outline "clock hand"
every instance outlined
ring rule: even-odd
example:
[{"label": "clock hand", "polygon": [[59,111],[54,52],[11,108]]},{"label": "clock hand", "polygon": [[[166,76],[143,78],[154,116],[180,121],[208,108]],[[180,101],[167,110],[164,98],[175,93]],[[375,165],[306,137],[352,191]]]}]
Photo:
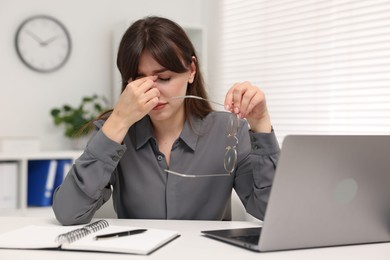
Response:
[{"label": "clock hand", "polygon": [[25,30],[26,33],[35,40],[41,45],[42,45],[43,41],[37,36],[35,34],[28,30]]},{"label": "clock hand", "polygon": [[52,42],[56,40],[59,36],[57,35],[55,36],[54,36],[45,41],[41,42],[42,47],[43,46],[46,46],[50,44]]}]

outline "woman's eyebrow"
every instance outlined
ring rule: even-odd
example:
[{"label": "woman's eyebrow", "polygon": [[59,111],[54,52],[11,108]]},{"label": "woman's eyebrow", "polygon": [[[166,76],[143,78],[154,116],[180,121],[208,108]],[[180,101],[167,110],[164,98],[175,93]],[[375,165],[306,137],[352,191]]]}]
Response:
[{"label": "woman's eyebrow", "polygon": [[154,70],[153,73],[155,74],[160,73],[162,73],[168,70],[165,68],[160,68],[162,69]]},{"label": "woman's eyebrow", "polygon": [[[152,71],[153,76],[154,75],[160,73],[162,73],[168,71],[168,69],[164,68],[163,68],[156,70]],[[145,77],[146,75],[144,73],[138,72],[136,76],[137,77]]]}]

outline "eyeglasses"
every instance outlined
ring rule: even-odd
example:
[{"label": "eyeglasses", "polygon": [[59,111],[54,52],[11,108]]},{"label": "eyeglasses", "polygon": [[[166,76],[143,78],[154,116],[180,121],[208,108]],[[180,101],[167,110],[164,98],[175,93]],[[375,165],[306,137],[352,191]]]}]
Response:
[{"label": "eyeglasses", "polygon": [[[204,175],[186,174],[181,173],[166,169],[164,171],[178,176],[195,178],[202,177],[215,177],[230,176],[233,172],[236,166],[237,160],[237,153],[238,139],[237,135],[240,124],[239,116],[233,113],[228,113],[230,114],[229,119],[227,123],[227,134],[228,144],[225,149],[224,166],[226,173],[220,174],[208,174]],[[202,98],[202,97],[191,95],[184,96],[175,96],[170,99],[183,99],[190,98],[197,99],[201,100],[224,107],[224,105],[220,103]]]}]

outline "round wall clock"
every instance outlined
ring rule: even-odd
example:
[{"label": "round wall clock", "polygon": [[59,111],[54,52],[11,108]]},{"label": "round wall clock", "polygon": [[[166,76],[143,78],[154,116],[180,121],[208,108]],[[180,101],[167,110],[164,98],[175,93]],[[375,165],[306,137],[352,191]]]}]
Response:
[{"label": "round wall clock", "polygon": [[70,55],[71,49],[71,41],[69,33],[63,24],[55,18],[48,16],[41,15],[37,16],[33,16],[22,22],[17,31],[15,39],[15,45],[18,55],[24,64],[35,71],[45,73],[57,70],[63,66],[67,61]]}]

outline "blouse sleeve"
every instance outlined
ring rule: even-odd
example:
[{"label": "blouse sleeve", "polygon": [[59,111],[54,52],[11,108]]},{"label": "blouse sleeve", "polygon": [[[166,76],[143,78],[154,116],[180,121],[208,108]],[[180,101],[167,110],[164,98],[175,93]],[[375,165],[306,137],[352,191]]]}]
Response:
[{"label": "blouse sleeve", "polygon": [[257,218],[263,220],[268,201],[275,172],[280,153],[280,148],[273,129],[271,133],[256,133],[249,131],[250,151],[239,164],[236,175],[234,187],[245,207],[247,212]]},{"label": "blouse sleeve", "polygon": [[64,225],[84,224],[90,222],[93,217],[95,212],[110,198],[111,194],[110,180],[113,178],[113,174],[120,159],[126,150],[126,146],[118,144],[105,136],[100,129],[91,139],[82,155],[76,160],[70,171],[67,175],[64,181],[56,190],[53,199],[53,210],[58,221]]}]

